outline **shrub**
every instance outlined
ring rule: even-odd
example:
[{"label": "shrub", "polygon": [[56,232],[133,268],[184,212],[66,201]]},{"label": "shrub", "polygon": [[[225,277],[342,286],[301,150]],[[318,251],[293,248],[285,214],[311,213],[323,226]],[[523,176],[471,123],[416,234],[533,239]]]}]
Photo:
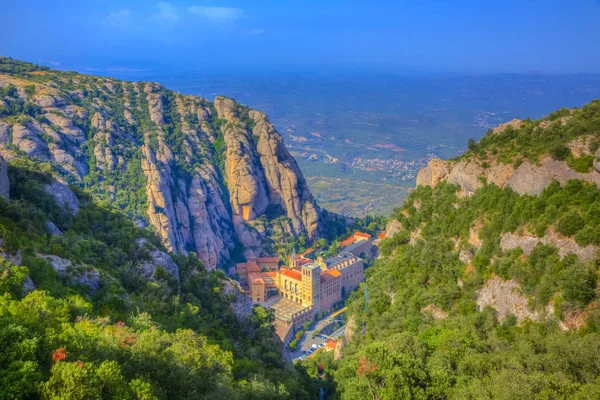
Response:
[{"label": "shrub", "polygon": [[556,160],[562,161],[564,160],[571,155],[571,151],[567,146],[563,145],[558,145],[550,149],[550,155]]},{"label": "shrub", "polygon": [[585,226],[585,222],[583,218],[579,214],[579,212],[575,210],[571,210],[562,217],[560,219],[558,223],[557,228],[558,232],[569,237],[574,235]]}]

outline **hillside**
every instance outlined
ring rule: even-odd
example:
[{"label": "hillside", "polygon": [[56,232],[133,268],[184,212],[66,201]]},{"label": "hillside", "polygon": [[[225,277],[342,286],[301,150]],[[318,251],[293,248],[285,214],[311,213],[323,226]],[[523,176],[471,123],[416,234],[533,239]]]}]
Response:
[{"label": "hillside", "polygon": [[[361,290],[351,295],[345,341],[336,348],[336,362],[331,352],[318,361],[325,364],[330,391],[337,390],[343,399],[377,398],[382,399],[467,399],[596,398],[600,390],[600,318],[598,281],[600,238],[600,175],[597,150],[600,144],[600,101],[594,101],[581,109],[561,110],[539,121],[514,121],[491,131],[477,143],[471,141],[467,153],[451,161],[434,160],[418,174],[419,185],[393,215],[380,248],[382,256],[366,273],[369,303]],[[309,371],[316,367],[308,362]]]},{"label": "hillside", "polygon": [[208,272],[196,255],[169,255],[158,237],[146,229],[139,228],[110,202],[99,202],[82,190],[71,191],[53,178],[51,167],[19,157],[0,167],[0,333],[0,399],[183,399],[187,398],[248,399],[313,398],[315,394],[309,383],[286,362],[272,326],[272,314],[260,307],[253,308],[236,284],[219,271]]},{"label": "hillside", "polygon": [[52,70],[6,58],[0,58],[0,153],[7,161],[24,156],[48,165],[62,182],[87,189],[98,199],[113,202],[141,227],[151,226],[168,250],[177,254],[196,253],[209,269],[223,264],[234,257],[268,254],[284,244],[283,236],[303,237],[312,241],[324,228],[321,214],[295,161],[284,146],[282,139],[263,113],[243,107],[231,99],[218,96],[213,103],[199,97],[175,93],[155,83],[126,81]]}]

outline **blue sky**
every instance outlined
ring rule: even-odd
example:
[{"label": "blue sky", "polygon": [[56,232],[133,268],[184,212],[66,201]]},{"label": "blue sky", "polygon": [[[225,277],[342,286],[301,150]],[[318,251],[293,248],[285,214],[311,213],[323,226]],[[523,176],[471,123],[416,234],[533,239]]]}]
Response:
[{"label": "blue sky", "polygon": [[37,62],[55,62],[62,67],[71,65],[102,69],[108,67],[177,70],[278,68],[283,69],[360,67],[391,71],[418,73],[482,73],[539,71],[553,73],[600,72],[600,0],[541,0],[499,1],[477,0],[345,1],[336,0],[222,1],[199,0],[162,2],[97,0],[77,1],[32,0],[28,1],[11,1],[2,5],[0,55]]}]

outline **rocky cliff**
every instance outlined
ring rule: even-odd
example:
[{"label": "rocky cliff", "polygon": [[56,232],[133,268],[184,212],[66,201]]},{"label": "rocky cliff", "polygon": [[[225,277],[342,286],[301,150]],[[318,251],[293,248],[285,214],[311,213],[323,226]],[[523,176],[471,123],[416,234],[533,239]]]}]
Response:
[{"label": "rocky cliff", "polygon": [[445,161],[435,158],[417,174],[416,185],[434,186],[443,181],[460,186],[462,195],[469,196],[486,183],[492,183],[500,187],[509,187],[519,194],[538,195],[555,180],[563,185],[570,180],[581,180],[600,186],[600,132],[590,134],[587,125],[597,101],[582,109],[570,110],[564,109],[545,118],[535,121],[523,121],[515,119],[489,131],[479,144],[473,143],[470,150],[456,159]]},{"label": "rocky cliff", "polygon": [[246,255],[264,255],[272,231],[297,236],[304,233],[309,239],[315,238],[322,227],[321,214],[296,163],[284,146],[282,138],[263,113],[248,109],[227,98],[217,97],[213,103],[199,97],[175,93],[155,83],[125,81],[50,70],[0,57],[0,153],[8,160],[19,157],[27,157],[52,167],[61,182],[86,187],[99,198],[116,204],[141,226],[148,225],[155,230],[169,251],[177,253],[196,252],[210,269],[229,260],[242,243]]}]

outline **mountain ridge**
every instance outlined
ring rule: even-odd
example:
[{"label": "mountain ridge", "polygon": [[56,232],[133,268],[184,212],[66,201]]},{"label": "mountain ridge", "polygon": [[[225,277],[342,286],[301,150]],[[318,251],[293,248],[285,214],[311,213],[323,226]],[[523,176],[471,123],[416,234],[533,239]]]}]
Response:
[{"label": "mountain ridge", "polygon": [[[155,230],[169,251],[182,254],[194,250],[210,269],[222,265],[236,255],[255,256],[270,253],[284,235],[302,236],[311,241],[324,229],[321,213],[295,161],[283,144],[283,140],[264,114],[244,107],[225,97],[217,97],[213,103],[196,96],[177,94],[155,83],[145,82],[135,83],[53,70],[4,58],[0,58],[0,87],[3,95],[0,104],[0,153],[8,160],[17,156],[26,156],[49,163],[64,181],[88,188],[99,198],[114,202],[142,226],[149,225]],[[268,211],[270,218],[259,219]]]}]

